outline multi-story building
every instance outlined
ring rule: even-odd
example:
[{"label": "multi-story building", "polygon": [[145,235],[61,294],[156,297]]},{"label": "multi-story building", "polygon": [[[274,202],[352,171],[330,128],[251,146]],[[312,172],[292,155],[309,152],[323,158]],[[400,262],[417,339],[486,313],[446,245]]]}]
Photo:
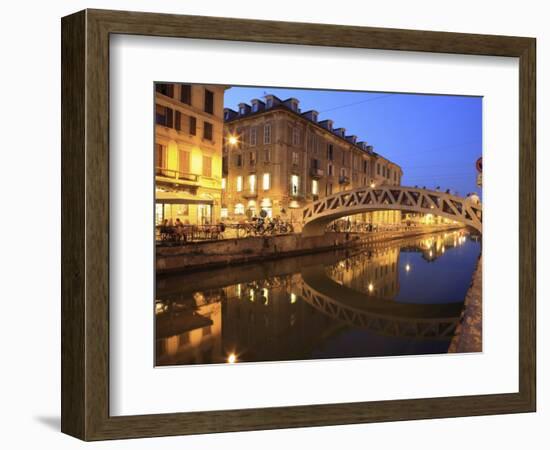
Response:
[{"label": "multi-story building", "polygon": [[[365,142],[359,142],[356,135],[347,135],[345,128],[333,128],[333,120],[318,121],[318,112],[313,110],[301,112],[298,98],[282,100],[273,95],[266,95],[265,102],[255,98],[250,104],[240,103],[238,111],[226,108],[224,112],[225,128],[222,215],[235,220],[257,214],[263,209],[271,216],[282,216],[298,222],[298,216],[293,210],[303,207],[306,203],[331,194],[364,186],[400,185],[402,170],[398,165],[379,155]],[[395,210],[361,214],[359,220],[374,223],[400,223],[400,213]]]},{"label": "multi-story building", "polygon": [[155,220],[157,225],[166,220],[173,222],[179,218],[182,223],[195,224],[204,224],[217,222],[220,217],[222,178],[223,114],[223,102],[224,86],[156,83],[155,88],[155,184],[156,191]]}]

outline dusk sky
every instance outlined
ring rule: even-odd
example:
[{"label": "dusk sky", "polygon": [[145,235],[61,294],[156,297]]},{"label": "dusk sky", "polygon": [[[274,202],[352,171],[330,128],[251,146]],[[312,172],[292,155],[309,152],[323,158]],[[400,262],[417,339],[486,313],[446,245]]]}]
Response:
[{"label": "dusk sky", "polygon": [[400,165],[404,173],[402,185],[432,188],[439,186],[442,190],[450,189],[464,195],[470,192],[481,192],[476,183],[475,162],[482,152],[482,97],[357,92],[251,87],[232,87],[225,92],[225,106],[237,110],[240,102],[250,103],[251,99],[273,94],[284,100],[289,97],[298,98],[302,112],[312,109],[319,111],[319,120],[333,119],[335,128],[344,127],[347,135],[357,135],[359,140],[363,140],[374,146],[374,151]]}]

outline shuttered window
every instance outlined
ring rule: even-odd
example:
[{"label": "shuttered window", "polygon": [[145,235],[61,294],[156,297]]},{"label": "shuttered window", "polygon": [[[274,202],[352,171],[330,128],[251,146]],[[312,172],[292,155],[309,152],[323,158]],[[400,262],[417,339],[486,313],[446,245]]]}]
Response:
[{"label": "shuttered window", "polygon": [[208,156],[203,156],[203,175],[207,177],[211,177],[212,175],[212,157]]}]

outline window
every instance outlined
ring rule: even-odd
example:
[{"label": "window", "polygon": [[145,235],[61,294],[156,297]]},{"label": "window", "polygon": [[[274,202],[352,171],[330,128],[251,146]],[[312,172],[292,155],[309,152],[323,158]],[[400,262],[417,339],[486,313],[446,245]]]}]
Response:
[{"label": "window", "polygon": [[329,163],[327,167],[327,172],[329,176],[333,176],[334,172],[333,174],[333,165]]},{"label": "window", "polygon": [[265,173],[263,174],[262,183],[262,187],[264,191],[269,190],[270,188],[270,175],[269,173]]},{"label": "window", "polygon": [[256,127],[251,127],[250,130],[250,138],[249,140],[250,146],[256,146],[257,142],[257,131]]},{"label": "window", "polygon": [[167,107],[156,104],[156,123],[163,126],[169,127],[173,127],[173,110]]},{"label": "window", "polygon": [[[242,187],[243,181],[242,176],[237,176],[236,181],[236,191],[238,192],[242,192]],[[243,209],[243,214],[244,212],[244,207]]]},{"label": "window", "polygon": [[298,195],[299,191],[299,176],[297,175],[291,175],[291,195],[296,196]]},{"label": "window", "polygon": [[221,186],[222,190],[226,190],[227,188],[227,180],[224,176],[224,178],[222,178],[221,182]]},{"label": "window", "polygon": [[204,139],[213,140],[213,125],[210,123],[205,121],[204,123],[203,136]]},{"label": "window", "polygon": [[249,155],[249,165],[251,166],[255,166],[256,164],[256,152],[250,152]]},{"label": "window", "polygon": [[300,143],[300,131],[298,127],[294,127],[292,131],[292,144],[296,146],[298,146]]},{"label": "window", "polygon": [[266,102],[266,108],[271,108],[273,105],[273,100],[270,98],[268,98]]},{"label": "window", "polygon": [[166,164],[166,146],[160,144],[156,144],[155,147],[155,167],[160,168],[165,168]]},{"label": "window", "polygon": [[170,97],[173,97],[174,93],[174,84],[157,83],[155,87],[157,92]]},{"label": "window", "polygon": [[333,160],[334,152],[333,145],[331,144],[327,144],[327,158],[332,161]]},{"label": "window", "polygon": [[365,160],[363,162],[363,173],[368,173],[368,162],[369,161]]},{"label": "window", "polygon": [[228,218],[228,210],[229,209],[221,207],[223,208],[220,209],[220,218]]},{"label": "window", "polygon": [[256,190],[256,175],[252,175],[254,174],[250,175],[249,176],[249,192],[253,194]]},{"label": "window", "polygon": [[203,156],[202,160],[203,166],[202,172],[203,176],[210,177],[212,176],[212,157],[208,156]]},{"label": "window", "polygon": [[343,177],[347,176],[347,172],[346,168],[341,168],[340,173],[341,176]]},{"label": "window", "polygon": [[206,89],[205,88],[204,107],[204,111],[210,114],[213,114],[214,110],[214,93]]},{"label": "window", "polygon": [[318,195],[318,181],[314,179],[313,181],[312,179],[312,184],[311,189],[312,195]]},{"label": "window", "polygon": [[181,86],[181,90],[180,97],[181,102],[186,104],[191,105],[191,85],[182,84]]},{"label": "window", "polygon": [[378,162],[376,166],[377,170],[376,168],[377,175],[380,175],[380,165]]},{"label": "window", "polygon": [[189,119],[189,134],[192,135],[196,135],[197,122],[195,117],[194,116],[190,116]]},{"label": "window", "polygon": [[244,214],[244,205],[240,203],[238,203],[235,205],[234,212],[236,214]]},{"label": "window", "polygon": [[264,144],[270,144],[271,142],[271,124],[266,124],[264,127]]},{"label": "window", "polygon": [[237,167],[242,167],[242,156],[241,154],[237,154],[236,156],[235,163]]},{"label": "window", "polygon": [[318,159],[312,158],[311,161],[311,167],[315,169],[320,169],[320,161]]},{"label": "window", "polygon": [[333,191],[332,187],[332,183],[327,183],[326,186],[326,195],[329,196],[327,195],[332,195],[332,191]]},{"label": "window", "polygon": [[182,115],[180,111],[176,110],[175,113],[175,115],[174,128],[179,131],[182,129]]},{"label": "window", "polygon": [[298,165],[299,163],[299,153],[294,151],[293,153],[292,151],[292,164],[294,165]]},{"label": "window", "polygon": [[269,162],[271,161],[271,152],[269,148],[265,148],[267,149],[264,149],[264,162],[268,163]]},{"label": "window", "polygon": [[179,172],[183,174],[188,174],[190,171],[190,152],[186,151],[180,150],[179,155]]}]

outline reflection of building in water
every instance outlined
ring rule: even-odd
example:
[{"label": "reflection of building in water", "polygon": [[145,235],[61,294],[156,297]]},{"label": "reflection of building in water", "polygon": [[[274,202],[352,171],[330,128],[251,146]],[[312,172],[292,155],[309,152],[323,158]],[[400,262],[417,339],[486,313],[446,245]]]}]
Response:
[{"label": "reflection of building in water", "polygon": [[466,242],[466,238],[467,232],[463,230],[461,231],[456,231],[420,239],[410,246],[401,248],[403,251],[410,252],[421,252],[423,259],[431,263],[444,254],[449,249],[455,248],[462,245]]},{"label": "reflection of building in water", "polygon": [[370,251],[364,251],[356,255],[344,259],[333,265],[327,267],[326,271],[328,276],[340,284],[358,291],[367,293],[380,298],[394,298],[397,294],[399,290],[398,267],[400,250],[397,247],[380,250]]},{"label": "reflection of building in water", "polygon": [[205,364],[219,361],[219,356],[222,352],[221,319],[221,298],[217,290],[218,294],[195,293],[191,300],[169,302],[171,301],[156,302],[156,364]]},{"label": "reflection of building in water", "polygon": [[304,358],[322,340],[335,331],[337,326],[331,318],[318,311],[299,298],[303,281],[298,273],[290,276],[275,277],[259,282],[237,284],[224,289],[227,296],[222,313],[223,326],[223,339],[225,351],[229,354],[234,352],[239,360],[274,360]]}]

